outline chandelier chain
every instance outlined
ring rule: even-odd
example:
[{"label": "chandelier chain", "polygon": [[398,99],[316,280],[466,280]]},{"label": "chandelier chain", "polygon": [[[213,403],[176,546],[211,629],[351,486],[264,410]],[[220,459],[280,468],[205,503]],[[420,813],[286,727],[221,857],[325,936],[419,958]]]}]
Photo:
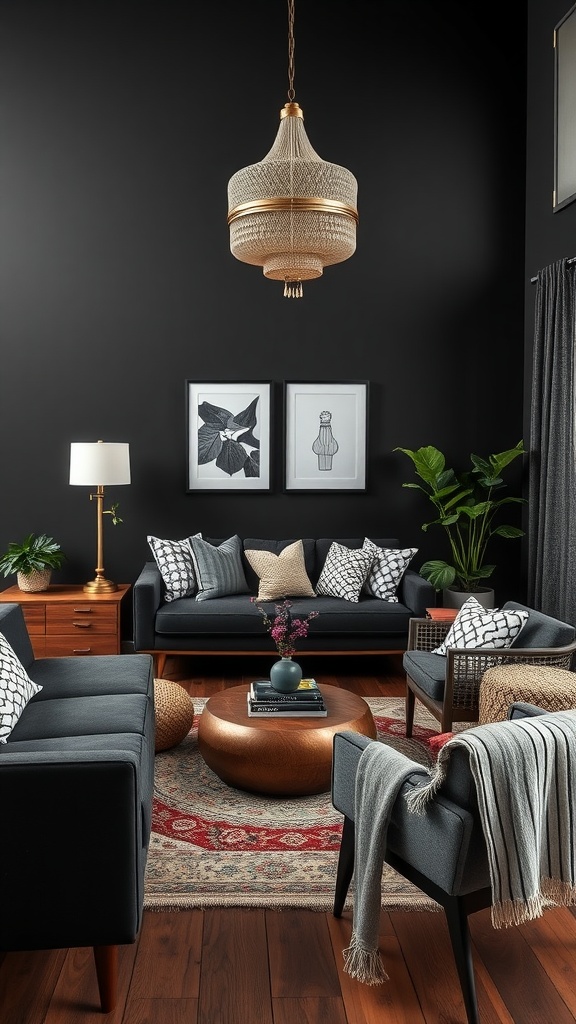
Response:
[{"label": "chandelier chain", "polygon": [[295,98],[294,81],[295,68],[294,55],[294,16],[295,0],[287,0],[288,4],[288,78],[289,86],[287,95],[290,102],[293,102]]}]

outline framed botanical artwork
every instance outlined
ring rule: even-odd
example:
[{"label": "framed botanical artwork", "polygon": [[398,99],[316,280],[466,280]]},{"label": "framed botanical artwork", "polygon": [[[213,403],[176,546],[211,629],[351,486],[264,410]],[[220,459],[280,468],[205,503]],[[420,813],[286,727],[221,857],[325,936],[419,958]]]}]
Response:
[{"label": "framed botanical artwork", "polygon": [[314,383],[306,381],[293,381],[284,383],[284,434],[285,466],[284,489],[288,491],[365,491],[367,486],[367,445],[368,381],[341,381]]},{"label": "framed botanical artwork", "polygon": [[555,26],[554,33],[554,171],[553,212],[557,212],[576,199],[576,104],[574,98],[576,94],[576,3]]},{"label": "framed botanical artwork", "polygon": [[187,491],[223,491],[232,492],[269,491],[271,487],[271,424],[272,382],[215,382],[186,380],[187,482]]}]

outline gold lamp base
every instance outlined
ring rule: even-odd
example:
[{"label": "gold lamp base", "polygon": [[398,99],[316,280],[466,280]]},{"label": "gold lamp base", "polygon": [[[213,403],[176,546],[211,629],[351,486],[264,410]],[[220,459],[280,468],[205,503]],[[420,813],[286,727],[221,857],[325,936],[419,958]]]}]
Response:
[{"label": "gold lamp base", "polygon": [[117,584],[102,577],[96,577],[95,579],[86,583],[83,587],[83,591],[92,594],[102,594],[114,592],[118,589]]}]

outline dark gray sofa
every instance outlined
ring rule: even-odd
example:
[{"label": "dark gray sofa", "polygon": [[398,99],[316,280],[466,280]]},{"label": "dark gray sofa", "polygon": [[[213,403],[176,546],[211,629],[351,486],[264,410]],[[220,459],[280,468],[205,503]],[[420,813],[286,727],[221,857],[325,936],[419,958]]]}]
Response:
[{"label": "dark gray sofa", "polygon": [[20,605],[4,604],[0,606],[0,630],[14,650],[32,680],[43,687],[25,707],[6,743],[0,744],[0,804],[4,824],[0,846],[1,911],[0,916],[0,950],[30,950],[93,946],[103,1011],[108,1012],[114,1005],[118,945],[135,942],[141,923],[144,893],[144,874],[151,826],[154,762],[153,662],[150,656],[55,657],[35,660]]},{"label": "dark gray sofa", "polygon": [[[250,592],[198,602],[192,596],[168,602],[164,600],[165,589],[162,577],[154,560],[146,563],[133,588],[134,645],[136,651],[150,653],[155,656],[157,676],[162,674],[166,655],[170,653],[219,654],[245,653],[275,655],[275,646],[264,628],[261,616],[249,597],[258,593],[258,577],[243,555],[243,565]],[[310,622],[309,634],[303,645],[306,654],[336,653],[341,654],[373,654],[406,650],[409,619],[414,616],[423,616],[427,607],[435,604],[435,590],[417,573],[408,567],[400,583],[397,603],[363,595],[358,603],[331,597],[293,598],[293,616],[304,616],[314,609],[321,613]],[[312,583],[316,584],[333,540],[349,548],[362,548],[364,537],[303,539],[306,571]],[[294,540],[280,541],[244,538],[243,550],[264,546],[278,554]],[[371,538],[379,547],[396,548],[401,546],[396,538]],[[272,614],[274,609],[271,601],[265,605]],[[209,539],[212,544],[218,545],[222,541]]]}]

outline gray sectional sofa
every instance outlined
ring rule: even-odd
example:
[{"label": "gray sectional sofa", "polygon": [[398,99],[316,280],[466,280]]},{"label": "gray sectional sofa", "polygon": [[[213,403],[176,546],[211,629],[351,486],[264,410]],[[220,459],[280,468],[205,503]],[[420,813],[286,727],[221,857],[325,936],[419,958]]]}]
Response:
[{"label": "gray sectional sofa", "polygon": [[[244,592],[202,600],[189,596],[166,601],[166,587],[156,561],[150,561],[145,564],[133,588],[134,650],[154,654],[157,675],[161,675],[167,653],[221,654],[244,653],[275,655],[274,643],[264,628],[261,615],[250,598],[258,594],[259,578],[243,553],[247,550],[267,550],[279,555],[293,540],[275,540],[245,537],[241,542],[242,562],[246,583]],[[362,593],[358,602],[330,596],[291,597],[293,616],[305,616],[312,610],[319,610],[319,616],[310,622],[308,636],[301,644],[302,653],[374,654],[406,650],[409,618],[424,615],[427,607],[435,604],[435,590],[416,572],[408,566],[399,584],[396,602],[381,599]],[[312,585],[316,585],[333,541],[348,548],[363,548],[364,538],[308,538],[302,540],[306,570]],[[381,548],[401,548],[396,538],[370,538]],[[273,615],[274,603],[269,601],[264,607]],[[208,539],[212,545],[219,546],[223,541]]]},{"label": "gray sectional sofa", "polygon": [[0,846],[0,876],[2,880],[2,910],[0,914],[0,950],[31,950],[94,946],[102,1009],[109,1012],[115,1003],[118,945],[135,942],[143,913],[145,867],[151,826],[155,737],[152,658],[148,656],[59,657],[35,659],[20,605],[0,604],[0,633],[5,637],[32,682],[41,687],[24,708],[5,742],[0,742],[0,804],[5,825]]}]

